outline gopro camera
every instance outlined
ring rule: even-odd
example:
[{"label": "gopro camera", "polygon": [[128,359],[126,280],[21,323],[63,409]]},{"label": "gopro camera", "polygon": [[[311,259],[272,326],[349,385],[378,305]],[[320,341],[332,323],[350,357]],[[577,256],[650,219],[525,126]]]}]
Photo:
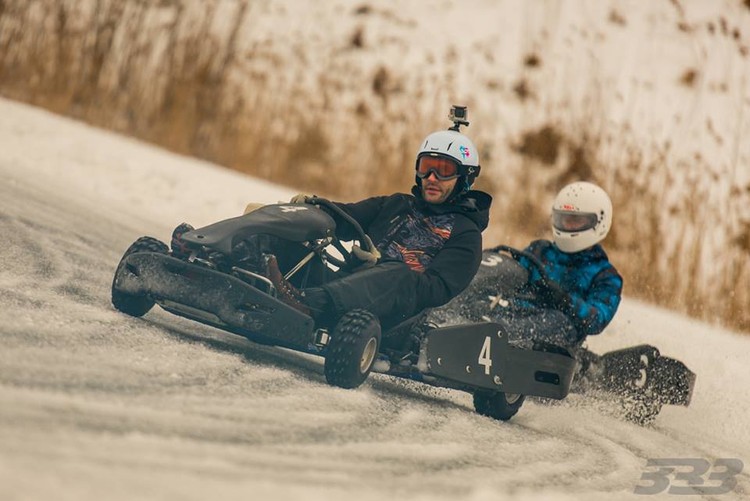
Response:
[{"label": "gopro camera", "polygon": [[467,106],[463,106],[453,105],[450,110],[449,118],[455,125],[449,129],[452,130],[459,131],[459,127],[462,125],[467,126],[469,125],[468,119],[468,113]]}]

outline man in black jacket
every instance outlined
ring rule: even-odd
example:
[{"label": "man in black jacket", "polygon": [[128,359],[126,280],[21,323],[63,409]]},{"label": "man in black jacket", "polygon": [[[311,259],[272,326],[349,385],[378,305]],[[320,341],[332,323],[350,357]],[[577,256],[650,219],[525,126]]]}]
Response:
[{"label": "man in black jacket", "polygon": [[[387,329],[429,308],[445,304],[467,287],[478,269],[482,254],[481,232],[487,227],[491,197],[487,193],[469,190],[480,171],[478,153],[472,142],[459,132],[457,123],[452,129],[432,133],[425,139],[417,155],[415,184],[411,194],[397,194],[370,198],[354,203],[340,203],[336,204],[357,221],[371,238],[374,248],[370,253],[355,245],[351,253],[363,262],[362,270],[330,281],[320,286],[297,291],[292,285],[284,284],[274,262],[269,263],[269,274],[287,303],[313,315],[319,323],[331,323],[348,311],[358,308],[367,309],[378,317],[383,328]],[[337,236],[342,240],[352,240],[357,236],[351,225],[333,215],[337,223]],[[309,198],[301,194],[292,198],[292,202],[303,203]]]}]

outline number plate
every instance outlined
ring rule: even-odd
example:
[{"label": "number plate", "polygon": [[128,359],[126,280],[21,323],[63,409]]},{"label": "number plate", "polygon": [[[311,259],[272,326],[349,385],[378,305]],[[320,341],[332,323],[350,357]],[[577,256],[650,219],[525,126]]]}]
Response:
[{"label": "number plate", "polygon": [[427,334],[427,360],[429,373],[480,388],[560,399],[567,395],[574,371],[575,361],[572,357],[560,354],[520,349],[508,344],[507,335],[499,324],[491,323],[478,323],[434,329]]}]

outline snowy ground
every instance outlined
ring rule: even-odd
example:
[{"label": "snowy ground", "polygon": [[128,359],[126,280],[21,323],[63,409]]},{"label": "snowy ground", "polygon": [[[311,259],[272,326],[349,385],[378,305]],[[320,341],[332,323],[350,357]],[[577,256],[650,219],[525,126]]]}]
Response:
[{"label": "snowy ground", "polygon": [[[211,165],[177,156],[15,103],[0,100],[0,224],[5,240],[0,249],[0,500],[172,499],[377,500],[383,499],[450,500],[644,498],[633,494],[648,458],[737,458],[750,463],[750,391],[746,360],[750,339],[625,299],[618,318],[604,335],[590,344],[598,352],[649,341],[666,354],[680,359],[700,375],[691,408],[666,408],[652,427],[641,428],[610,415],[600,404],[573,396],[556,407],[527,403],[510,423],[496,422],[474,414],[468,394],[422,387],[375,374],[359,390],[347,391],[325,385],[321,360],[284,350],[257,346],[240,338],[156,310],[139,320],[115,312],[108,303],[111,278],[120,255],[132,240],[145,233],[165,239],[173,226],[184,220],[199,226],[240,213],[246,202],[286,200],[295,190],[272,186]],[[734,491],[714,499],[740,499],[750,494],[747,466]]]}]

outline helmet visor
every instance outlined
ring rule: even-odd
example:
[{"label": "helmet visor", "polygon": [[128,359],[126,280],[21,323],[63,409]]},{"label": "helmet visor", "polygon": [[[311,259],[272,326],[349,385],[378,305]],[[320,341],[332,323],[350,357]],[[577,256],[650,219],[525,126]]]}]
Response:
[{"label": "helmet visor", "polygon": [[554,210],[553,211],[553,227],[560,231],[571,233],[575,233],[585,231],[595,227],[598,221],[597,215],[593,213],[588,213]]},{"label": "helmet visor", "polygon": [[441,156],[424,155],[419,157],[416,168],[418,177],[423,179],[429,177],[430,173],[434,173],[437,178],[442,181],[453,179],[459,177],[459,165],[455,160]]}]

